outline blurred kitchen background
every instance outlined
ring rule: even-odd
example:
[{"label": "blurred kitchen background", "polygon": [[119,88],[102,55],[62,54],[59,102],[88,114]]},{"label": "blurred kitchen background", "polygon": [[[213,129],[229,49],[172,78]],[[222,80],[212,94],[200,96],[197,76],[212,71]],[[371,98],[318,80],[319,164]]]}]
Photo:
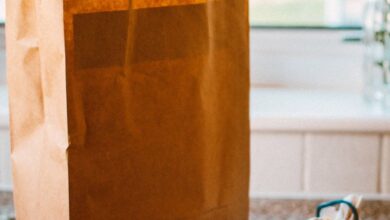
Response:
[{"label": "blurred kitchen background", "polygon": [[[367,48],[363,42],[364,33],[363,28],[366,0],[250,0],[251,44],[251,76],[252,80],[251,99],[252,160],[251,183],[251,219],[304,219],[314,215],[316,205],[321,201],[343,197],[350,193],[362,194],[366,197],[361,219],[390,219],[390,110],[380,101],[371,101],[363,98],[363,91],[367,82],[367,71],[364,67]],[[4,25],[0,25],[0,32],[0,219],[2,213],[12,214],[11,200],[12,184],[10,168],[7,100],[5,66]],[[0,20],[4,21],[4,0],[0,0]],[[383,98],[388,93],[383,89]]]}]

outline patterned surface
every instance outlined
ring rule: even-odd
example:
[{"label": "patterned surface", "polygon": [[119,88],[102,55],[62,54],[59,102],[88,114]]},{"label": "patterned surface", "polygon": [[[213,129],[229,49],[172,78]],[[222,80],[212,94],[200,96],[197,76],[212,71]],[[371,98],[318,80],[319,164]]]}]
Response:
[{"label": "patterned surface", "polygon": [[[250,220],[301,220],[313,217],[317,205],[323,201],[316,200],[287,200],[257,199],[253,199],[251,203],[250,216]],[[390,219],[390,201],[364,201],[361,213],[361,219],[366,220],[386,220]],[[0,220],[3,214],[7,214],[12,216],[12,198],[10,193],[0,192]]]}]

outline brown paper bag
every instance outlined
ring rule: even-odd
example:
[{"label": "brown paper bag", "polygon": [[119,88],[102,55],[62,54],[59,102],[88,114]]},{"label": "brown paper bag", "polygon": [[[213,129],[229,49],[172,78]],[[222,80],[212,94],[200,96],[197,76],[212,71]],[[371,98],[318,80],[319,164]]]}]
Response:
[{"label": "brown paper bag", "polygon": [[247,1],[211,0],[7,0],[7,50],[10,102],[15,203],[17,220],[140,219],[144,220],[163,219],[230,219],[235,220],[248,219],[249,133],[248,98],[249,91],[248,43],[248,20]]}]

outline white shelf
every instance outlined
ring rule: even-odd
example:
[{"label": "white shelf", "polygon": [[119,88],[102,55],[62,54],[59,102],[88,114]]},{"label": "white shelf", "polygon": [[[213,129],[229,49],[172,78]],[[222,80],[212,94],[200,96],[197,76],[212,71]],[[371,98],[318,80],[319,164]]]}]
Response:
[{"label": "white shelf", "polygon": [[267,131],[343,131],[366,132],[390,132],[390,111],[386,112],[379,106],[370,105],[363,100],[360,94],[351,92],[329,91],[305,90],[279,89],[265,89],[255,88],[251,90],[251,126],[252,130]]}]

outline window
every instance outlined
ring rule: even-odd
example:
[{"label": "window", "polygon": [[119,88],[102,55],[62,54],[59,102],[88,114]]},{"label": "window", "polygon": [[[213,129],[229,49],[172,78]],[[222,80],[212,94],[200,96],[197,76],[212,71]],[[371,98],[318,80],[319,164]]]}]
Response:
[{"label": "window", "polygon": [[262,87],[271,87],[344,90],[353,91],[359,91],[362,85],[364,48],[360,40],[363,35],[361,29],[366,0],[250,0],[250,19],[252,27],[251,34],[251,78],[253,86]]},{"label": "window", "polygon": [[[365,0],[250,0],[250,17],[252,25],[271,26],[319,26],[332,27],[355,26],[360,26],[364,7]],[[0,0],[0,21],[2,24],[5,20],[5,0]]]},{"label": "window", "polygon": [[329,27],[351,27],[360,26],[364,9],[365,0],[250,0],[250,17],[252,25],[269,26],[300,26],[308,27],[312,26]]}]

